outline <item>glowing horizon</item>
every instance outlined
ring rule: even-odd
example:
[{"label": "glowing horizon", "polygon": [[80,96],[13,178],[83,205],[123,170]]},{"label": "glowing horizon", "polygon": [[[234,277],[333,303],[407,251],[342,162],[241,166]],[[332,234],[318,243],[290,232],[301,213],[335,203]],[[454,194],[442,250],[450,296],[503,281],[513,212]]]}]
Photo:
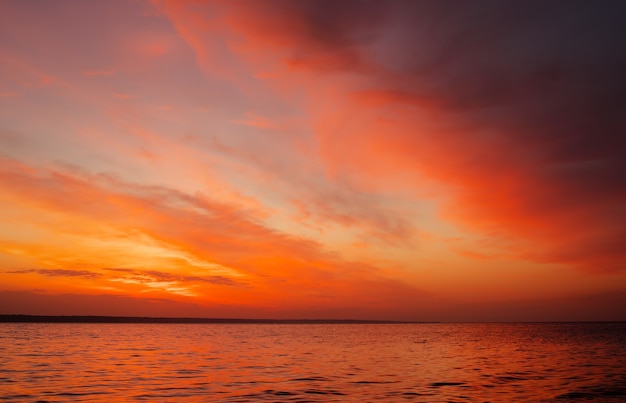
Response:
[{"label": "glowing horizon", "polygon": [[626,40],[614,3],[546,4],[278,1],[154,1],[124,2],[2,2],[0,14],[0,313],[23,314],[423,320],[626,320],[626,160],[624,140],[622,50]]}]

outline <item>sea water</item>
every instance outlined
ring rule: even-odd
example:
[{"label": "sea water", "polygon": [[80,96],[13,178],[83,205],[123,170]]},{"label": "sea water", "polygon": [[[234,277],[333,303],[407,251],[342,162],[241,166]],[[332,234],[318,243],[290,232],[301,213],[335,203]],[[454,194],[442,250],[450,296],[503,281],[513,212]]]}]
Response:
[{"label": "sea water", "polygon": [[568,401],[573,400],[626,401],[626,323],[421,324],[70,324],[0,323],[0,402],[140,402],[332,402],[336,401],[373,402],[387,401],[452,402]]}]

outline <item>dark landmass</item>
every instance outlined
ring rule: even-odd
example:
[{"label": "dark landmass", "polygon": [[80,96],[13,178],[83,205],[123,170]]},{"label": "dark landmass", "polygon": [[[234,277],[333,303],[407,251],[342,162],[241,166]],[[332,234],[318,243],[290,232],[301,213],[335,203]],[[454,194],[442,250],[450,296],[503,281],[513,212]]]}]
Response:
[{"label": "dark landmass", "polygon": [[396,324],[419,323],[429,323],[427,322],[417,322],[374,320],[355,320],[347,319],[343,320],[325,319],[247,319],[225,318],[188,318],[166,317],[131,317],[109,316],[55,316],[33,315],[18,315],[0,315],[0,322],[27,323],[131,323],[172,324]]}]

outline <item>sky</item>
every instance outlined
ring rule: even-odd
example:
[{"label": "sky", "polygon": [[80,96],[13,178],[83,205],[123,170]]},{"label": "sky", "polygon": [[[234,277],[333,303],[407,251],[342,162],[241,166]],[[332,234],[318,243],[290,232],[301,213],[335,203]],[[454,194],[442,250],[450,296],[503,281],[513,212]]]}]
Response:
[{"label": "sky", "polygon": [[349,1],[197,0],[27,1],[0,1],[0,313],[9,314],[361,319],[460,321],[626,320],[626,30],[623,25],[624,1]]}]

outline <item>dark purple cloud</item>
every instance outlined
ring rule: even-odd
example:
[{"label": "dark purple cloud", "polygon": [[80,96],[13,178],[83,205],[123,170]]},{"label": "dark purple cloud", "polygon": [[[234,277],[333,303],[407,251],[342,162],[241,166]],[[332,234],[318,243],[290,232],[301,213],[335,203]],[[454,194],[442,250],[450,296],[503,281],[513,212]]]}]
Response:
[{"label": "dark purple cloud", "polygon": [[14,274],[27,274],[34,273],[50,277],[62,277],[75,278],[94,279],[101,278],[102,274],[96,272],[85,270],[61,269],[35,269],[27,269],[8,271],[5,273]]}]

